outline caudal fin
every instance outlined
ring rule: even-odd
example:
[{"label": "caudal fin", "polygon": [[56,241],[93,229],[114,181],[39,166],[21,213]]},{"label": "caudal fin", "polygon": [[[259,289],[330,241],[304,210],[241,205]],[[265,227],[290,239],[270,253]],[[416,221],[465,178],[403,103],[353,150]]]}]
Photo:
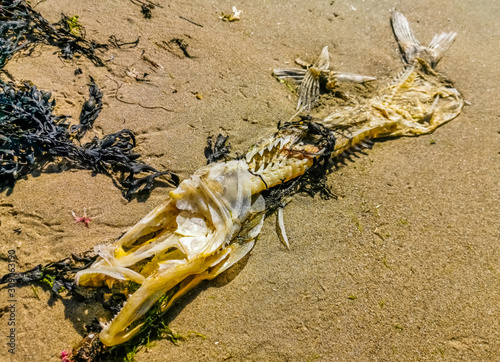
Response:
[{"label": "caudal fin", "polygon": [[421,46],[419,42],[415,37],[413,33],[405,16],[398,12],[393,12],[391,19],[391,24],[394,34],[399,46],[401,54],[405,63],[410,64],[416,56],[418,54],[423,51],[424,47]]},{"label": "caudal fin", "polygon": [[436,34],[432,40],[428,48],[432,51],[433,57],[431,66],[432,64],[433,68],[439,61],[442,57],[444,53],[448,50],[454,41],[457,34],[454,32],[450,32],[448,33]]},{"label": "caudal fin", "polygon": [[403,60],[406,64],[412,64],[415,58],[419,58],[428,62],[433,67],[435,67],[445,52],[450,47],[454,40],[456,33],[452,32],[435,35],[428,47],[422,46],[415,36],[405,16],[398,12],[393,12],[391,18],[391,25],[401,53]]}]

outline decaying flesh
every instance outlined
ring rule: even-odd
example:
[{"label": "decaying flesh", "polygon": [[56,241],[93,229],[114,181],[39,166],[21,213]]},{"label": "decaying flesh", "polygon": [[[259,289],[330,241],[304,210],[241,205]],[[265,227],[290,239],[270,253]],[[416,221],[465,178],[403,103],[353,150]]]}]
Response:
[{"label": "decaying flesh", "polygon": [[[266,206],[261,192],[302,175],[320,159],[326,157],[335,157],[371,139],[382,137],[407,136],[427,134],[458,115],[463,105],[463,99],[452,83],[434,69],[444,52],[452,44],[455,33],[445,33],[436,36],[428,47],[421,46],[414,36],[405,17],[396,12],[392,16],[392,25],[406,66],[401,75],[371,99],[361,101],[357,106],[333,109],[328,116],[314,122],[293,120],[280,127],[278,132],[254,145],[242,159],[208,165],[200,169],[171,193],[166,201],[151,212],[115,243],[95,247],[100,258],[89,268],[76,274],[76,281],[82,286],[123,285],[132,282],[140,285],[113,320],[103,326],[100,339],[107,346],[117,345],[127,341],[142,328],[144,315],[153,304],[174,287],[176,291],[161,308],[165,310],[180,296],[203,280],[213,278],[234,264],[251,250],[262,226]],[[329,79],[329,86],[334,86],[333,80],[340,81],[345,79],[363,82],[373,79],[354,75],[348,76],[329,70],[328,52],[325,47],[318,62],[307,69],[288,69],[274,70],[278,77],[293,77],[300,82],[298,108],[310,109],[319,95],[320,80]]]}]

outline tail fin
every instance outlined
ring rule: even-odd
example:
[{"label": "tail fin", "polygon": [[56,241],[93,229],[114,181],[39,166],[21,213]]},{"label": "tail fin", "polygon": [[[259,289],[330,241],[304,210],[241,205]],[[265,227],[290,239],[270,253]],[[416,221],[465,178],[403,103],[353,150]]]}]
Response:
[{"label": "tail fin", "polygon": [[431,65],[435,67],[442,57],[445,51],[449,49],[453,42],[457,34],[454,31],[449,33],[443,33],[435,35],[431,42],[429,46],[429,50],[433,53],[433,57]]},{"label": "tail fin", "polygon": [[394,34],[399,46],[403,61],[407,64],[411,64],[416,57],[420,58],[428,62],[433,67],[435,67],[443,55],[446,50],[450,47],[454,40],[456,33],[452,32],[448,33],[442,33],[435,36],[428,47],[423,47],[415,37],[405,16],[398,12],[393,12],[391,19],[391,23]]},{"label": "tail fin", "polygon": [[423,51],[424,47],[421,46],[419,42],[415,37],[413,33],[405,16],[398,12],[393,12],[391,19],[391,24],[394,34],[399,46],[401,54],[405,63],[409,64],[412,63],[416,55]]}]

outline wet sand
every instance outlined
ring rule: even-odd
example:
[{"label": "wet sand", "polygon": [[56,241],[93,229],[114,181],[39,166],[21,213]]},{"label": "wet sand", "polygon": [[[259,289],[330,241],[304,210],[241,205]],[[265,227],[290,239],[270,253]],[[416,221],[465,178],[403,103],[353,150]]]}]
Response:
[{"label": "wet sand", "polygon": [[[331,173],[327,180],[338,200],[325,200],[298,195],[285,209],[285,222],[292,250],[285,249],[275,233],[275,215],[266,220],[260,239],[248,258],[227,273],[193,291],[173,309],[167,321],[173,330],[184,335],[194,330],[207,338],[191,337],[177,346],[166,340],[157,341],[153,348],[139,351],[135,361],[226,361],[441,360],[493,361],[500,358],[500,110],[498,65],[500,61],[500,5],[492,1],[360,1],[303,2],[299,1],[173,1],[153,10],[151,19],[143,19],[139,7],[128,1],[84,1],[48,0],[35,7],[51,22],[59,21],[60,13],[78,16],[90,39],[105,43],[111,34],[128,41],[140,37],[139,47],[128,50],[110,50],[102,57],[109,60],[110,70],[95,67],[87,60],[61,61],[51,46],[39,46],[31,57],[16,56],[5,69],[18,81],[29,80],[55,96],[58,114],[69,114],[77,121],[81,106],[88,95],[88,76],[92,76],[103,90],[105,106],[95,124],[98,136],[126,128],[135,131],[143,159],[155,167],[173,171],[183,179],[205,163],[203,152],[208,135],[228,134],[233,152],[242,152],[293,114],[297,97],[270,75],[273,68],[291,66],[297,57],[311,60],[328,44],[334,69],[376,76],[383,85],[403,69],[389,23],[390,11],[395,8],[407,16],[420,42],[428,43],[436,32],[457,31],[458,37],[437,68],[451,79],[470,105],[454,120],[426,136],[377,142],[369,151]],[[108,177],[79,170],[44,174],[18,181],[12,193],[0,193],[0,274],[7,273],[6,254],[10,249],[16,250],[18,271],[57,260],[115,239],[168,196],[169,188],[156,188],[147,200],[127,202]],[[55,361],[82,338],[84,324],[93,320],[93,306],[49,299],[49,291],[28,287],[17,289],[16,320],[16,355],[9,354],[3,339],[0,360],[25,361]],[[185,39],[192,60],[154,45],[175,38]],[[243,10],[241,21],[230,23],[219,20],[220,12],[230,13],[232,4]],[[71,211],[81,214],[85,208],[93,219],[89,228],[74,223]],[[149,75],[150,82],[137,82],[125,74],[128,67]],[[121,99],[147,106],[162,106],[172,110],[148,109],[116,100],[117,81]],[[160,71],[141,59],[142,52],[165,68]],[[1,336],[8,335],[7,315],[0,318]],[[0,307],[8,306],[6,290],[0,290]],[[78,66],[84,74],[73,75]]]}]

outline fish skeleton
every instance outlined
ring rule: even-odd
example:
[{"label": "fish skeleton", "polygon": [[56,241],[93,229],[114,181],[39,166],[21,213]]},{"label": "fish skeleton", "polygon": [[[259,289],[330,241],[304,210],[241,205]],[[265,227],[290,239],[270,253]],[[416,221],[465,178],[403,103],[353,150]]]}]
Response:
[{"label": "fish skeleton", "polygon": [[297,179],[324,161],[344,155],[353,148],[366,146],[370,140],[382,137],[413,136],[427,134],[456,117],[464,105],[463,98],[446,77],[436,71],[435,67],[455,38],[456,33],[443,33],[435,36],[428,47],[422,46],[415,37],[405,16],[395,11],[391,18],[392,28],[399,46],[405,69],[395,80],[368,99],[356,100],[356,106],[336,107],[325,116],[319,117],[304,116],[304,111],[312,110],[320,92],[321,83],[326,83],[326,88],[334,88],[337,83],[347,80],[358,82],[372,81],[373,78],[336,72],[329,69],[328,48],[324,48],[318,61],[304,69],[277,69],[273,72],[279,78],[291,78],[299,82],[298,114],[288,122],[279,125],[277,132],[252,146],[242,158],[223,162],[213,163],[201,168],[169,194],[167,200],[153,210],[113,244],[95,246],[98,258],[89,268],[79,271],[75,276],[77,284],[87,287],[107,286],[122,288],[132,283],[138,286],[128,298],[123,307],[111,321],[104,324],[98,337],[105,346],[121,345],[147,326],[146,314],[154,305],[159,313],[164,313],[177,299],[202,281],[214,278],[245,256],[252,248],[261,229],[268,206],[262,194],[265,191]]}]

